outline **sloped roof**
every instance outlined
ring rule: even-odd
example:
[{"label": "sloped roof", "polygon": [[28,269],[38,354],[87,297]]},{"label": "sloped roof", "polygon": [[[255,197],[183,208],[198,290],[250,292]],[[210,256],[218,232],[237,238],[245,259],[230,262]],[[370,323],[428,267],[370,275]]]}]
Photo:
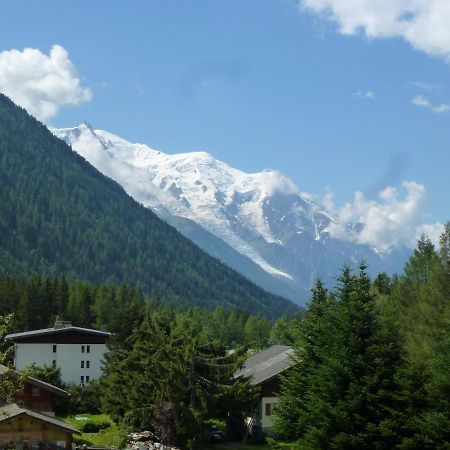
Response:
[{"label": "sloped roof", "polygon": [[10,340],[14,340],[20,338],[37,336],[63,333],[69,331],[71,331],[109,337],[111,333],[104,331],[97,330],[78,327],[70,325],[70,326],[55,327],[35,330],[17,333],[9,334],[5,337],[5,341]]},{"label": "sloped roof", "polygon": [[[26,379],[27,382],[32,385],[51,392],[57,395],[64,396],[70,396],[70,393],[49,383],[40,380],[31,376],[27,376]],[[18,372],[5,366],[0,364],[0,379],[5,375],[11,371],[18,376],[20,376]]]},{"label": "sloped roof", "polygon": [[295,362],[293,358],[294,351],[291,346],[275,345],[251,356],[246,360],[242,369],[235,373],[235,377],[245,376],[250,377],[253,385],[259,385],[268,380],[280,374],[293,365]]},{"label": "sloped roof", "polygon": [[14,403],[12,404],[8,404],[0,407],[0,423],[9,420],[25,415],[26,416],[31,417],[37,420],[54,426],[65,430],[75,434],[81,434],[78,430],[63,422],[52,417],[47,416],[43,414],[24,408]]}]

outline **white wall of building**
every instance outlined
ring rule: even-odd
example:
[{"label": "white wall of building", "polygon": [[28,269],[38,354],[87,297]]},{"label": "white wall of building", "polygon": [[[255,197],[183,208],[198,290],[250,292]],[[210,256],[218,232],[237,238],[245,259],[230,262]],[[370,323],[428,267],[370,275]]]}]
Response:
[{"label": "white wall of building", "polygon": [[[260,407],[258,417],[260,423],[258,424],[262,429],[264,431],[270,431],[273,425],[273,415],[275,406],[278,401],[278,397],[262,397],[260,403]],[[271,404],[271,409],[272,415],[266,415],[266,404]]]},{"label": "white wall of building", "polygon": [[[54,361],[61,370],[61,378],[64,383],[71,383],[80,384],[82,375],[87,381],[86,377],[89,377],[89,381],[99,378],[102,374],[102,361],[104,361],[104,356],[108,350],[106,344],[79,344],[25,343],[17,343],[15,350],[15,366],[16,370],[22,370],[28,366],[35,364],[39,366],[52,365]],[[53,352],[53,345],[56,345],[56,352]],[[84,368],[81,367],[81,361],[84,361]],[[87,346],[91,348],[87,354]],[[89,368],[87,368],[87,361],[89,361]],[[84,346],[84,353],[81,351]]]}]

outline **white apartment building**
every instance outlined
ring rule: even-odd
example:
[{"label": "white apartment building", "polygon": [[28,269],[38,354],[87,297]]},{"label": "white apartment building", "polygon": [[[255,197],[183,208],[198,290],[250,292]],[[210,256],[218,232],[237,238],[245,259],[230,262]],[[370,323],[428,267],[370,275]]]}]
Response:
[{"label": "white apartment building", "polygon": [[86,384],[93,380],[98,379],[102,374],[102,366],[104,357],[108,350],[106,344],[110,334],[108,332],[72,326],[70,323],[57,320],[53,328],[36,330],[8,335],[5,340],[13,341],[15,345],[14,365],[16,370],[20,371],[33,364],[41,367],[55,365],[61,369],[61,378],[64,383]]}]

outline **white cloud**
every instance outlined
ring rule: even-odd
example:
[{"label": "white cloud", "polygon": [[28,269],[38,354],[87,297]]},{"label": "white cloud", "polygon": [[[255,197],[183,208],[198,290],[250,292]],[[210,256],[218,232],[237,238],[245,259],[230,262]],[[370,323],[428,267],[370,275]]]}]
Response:
[{"label": "white cloud", "polygon": [[413,81],[412,84],[417,87],[426,91],[431,92],[435,91],[439,91],[441,90],[441,86],[439,84],[435,84],[421,81]]},{"label": "white cloud", "polygon": [[423,233],[437,246],[439,242],[440,237],[444,230],[444,224],[437,222],[433,224],[425,224],[418,227],[416,231],[416,242],[420,238]]},{"label": "white cloud", "polygon": [[261,179],[259,181],[264,187],[264,191],[266,195],[271,195],[278,192],[288,194],[299,194],[300,192],[298,188],[292,180],[285,176],[281,173],[277,171],[269,170],[261,172],[257,176]]},{"label": "white cloud", "polygon": [[375,97],[375,96],[374,92],[370,91],[357,91],[353,93],[353,97],[357,97],[362,98],[373,100]]},{"label": "white cloud", "polygon": [[450,104],[444,104],[446,103],[438,104],[434,104],[427,98],[421,95],[417,95],[419,96],[415,96],[412,100],[412,103],[417,106],[424,107],[429,109],[436,113],[442,113],[450,111]]},{"label": "white cloud", "polygon": [[15,102],[23,107],[31,114],[41,120],[45,121],[55,116],[62,106],[75,106],[83,102],[91,101],[92,93],[90,89],[82,86],[81,79],[69,57],[68,53],[61,45],[54,45],[48,56],[37,49],[25,48],[22,52],[16,49],[0,52],[0,91],[9,97]]},{"label": "white cloud", "polygon": [[340,33],[347,35],[355,35],[362,34],[369,38],[402,38],[416,49],[431,55],[441,56],[450,62],[450,1],[446,0],[300,0],[300,9],[318,15],[322,18],[336,23]]},{"label": "white cloud", "polygon": [[334,194],[330,188],[328,187],[327,186],[325,194],[321,202],[325,208],[331,212],[334,211]]},{"label": "white cloud", "polygon": [[[403,198],[395,187],[388,187],[379,192],[379,198],[375,200],[366,199],[362,192],[356,192],[353,203],[348,203],[334,213],[337,221],[329,227],[330,233],[333,237],[344,240],[372,246],[380,251],[385,252],[398,245],[402,244],[414,248],[418,236],[423,232],[436,242],[441,224],[423,225],[423,216],[422,207],[426,193],[425,186],[412,181],[404,181],[402,185],[405,191]],[[363,224],[362,228],[357,230],[350,229],[347,224]],[[327,204],[333,206],[330,202],[330,193],[327,192]]]}]

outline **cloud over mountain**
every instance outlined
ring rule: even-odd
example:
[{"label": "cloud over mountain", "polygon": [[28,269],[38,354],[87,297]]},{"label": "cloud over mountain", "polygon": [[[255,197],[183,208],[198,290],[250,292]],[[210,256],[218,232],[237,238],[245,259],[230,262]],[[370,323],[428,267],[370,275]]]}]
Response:
[{"label": "cloud over mountain", "polygon": [[[423,232],[429,236],[432,240],[437,241],[442,225],[438,223],[429,225],[423,225],[424,218],[422,212],[422,208],[426,195],[426,189],[424,185],[411,181],[403,181],[402,186],[406,190],[403,199],[396,187],[387,187],[379,192],[379,198],[375,200],[367,199],[362,192],[355,192],[353,203],[347,203],[336,212],[338,220],[330,225],[330,234],[335,238],[372,246],[383,252],[401,244],[413,247],[418,236]],[[360,224],[363,226],[354,230],[348,228],[349,223]]]},{"label": "cloud over mountain", "polygon": [[45,121],[55,116],[62,106],[75,106],[83,102],[91,101],[92,93],[90,89],[82,85],[82,81],[74,65],[69,58],[68,52],[61,45],[53,45],[48,56],[38,49],[26,48],[22,51],[14,49],[0,52],[0,91],[40,120]]}]

